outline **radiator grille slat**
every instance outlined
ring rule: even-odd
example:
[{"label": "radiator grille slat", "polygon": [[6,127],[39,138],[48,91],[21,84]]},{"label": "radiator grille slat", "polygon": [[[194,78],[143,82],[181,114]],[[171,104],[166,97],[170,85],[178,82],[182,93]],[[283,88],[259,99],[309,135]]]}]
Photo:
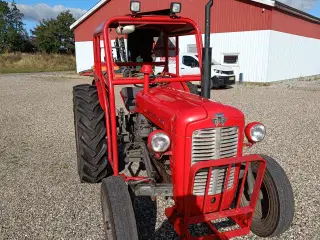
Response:
[{"label": "radiator grille slat", "polygon": [[[223,127],[221,128],[215,128],[203,129],[194,131],[192,138],[192,158],[191,163],[194,164],[201,161],[212,160],[216,159],[232,157],[236,156],[238,148],[238,127]],[[213,168],[212,170],[209,188],[209,193],[210,195],[222,193],[227,172],[228,167],[219,167],[217,168]],[[196,175],[194,180],[194,184],[193,195],[204,195],[207,178],[209,169],[201,169]],[[231,167],[230,176],[228,184],[228,189],[230,189],[234,182],[234,174],[235,168]]]}]

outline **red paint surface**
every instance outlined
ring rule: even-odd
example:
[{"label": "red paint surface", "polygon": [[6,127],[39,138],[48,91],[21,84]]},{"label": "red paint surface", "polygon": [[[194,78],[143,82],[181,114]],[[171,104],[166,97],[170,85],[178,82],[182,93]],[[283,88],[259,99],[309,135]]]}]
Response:
[{"label": "red paint surface", "polygon": [[[170,136],[172,143],[170,149],[170,166],[172,174],[173,196],[175,202],[176,220],[172,222],[173,211],[169,215],[170,209],[166,211],[167,215],[182,238],[186,236],[188,224],[192,224],[230,216],[241,227],[236,230],[228,231],[223,233],[224,239],[249,233],[251,223],[266,165],[265,161],[259,155],[252,155],[242,156],[245,123],[244,114],[236,108],[206,99],[196,95],[174,89],[172,84],[171,86],[159,86],[141,91],[136,95],[136,111],[142,114]],[[114,86],[116,82],[111,47],[110,38],[107,27],[114,22],[131,20],[131,17],[110,18],[101,32],[95,36],[94,43],[96,85],[98,90],[99,100],[105,113],[106,131],[108,142],[108,149],[113,151],[108,153],[108,159],[113,169],[113,175],[119,175],[118,163],[118,147],[115,98]],[[199,162],[191,166],[191,155],[192,133],[199,129],[215,127],[211,118],[218,113],[223,113],[228,120],[224,126],[231,127],[237,126],[239,135],[237,153],[235,157]],[[228,166],[228,171],[223,189],[227,188],[230,175],[230,170],[233,163],[236,168],[234,184],[232,188],[215,195],[216,201],[212,202],[208,192],[210,175],[207,179],[205,196],[194,196],[192,192],[195,175],[200,169],[205,169],[220,166]],[[257,174],[254,189],[250,203],[248,207],[240,207],[238,203],[237,208],[228,210],[236,192],[240,167],[244,162],[248,171],[248,162],[260,161],[259,170]],[[168,17],[142,17],[136,21],[140,24],[163,24],[164,20],[168,23],[174,24],[181,22],[189,23],[193,26],[198,49],[202,49],[201,35],[196,26],[190,19],[182,18],[172,19]],[[100,39],[101,35],[105,36],[104,47],[106,59],[107,74],[103,75],[101,71],[101,62]],[[159,78],[150,82],[180,82],[191,81],[190,77],[182,77],[176,76],[172,78]],[[123,79],[128,84],[132,84],[143,81],[138,78]],[[131,181],[127,176],[122,175],[126,180]],[[165,46],[164,50],[168,52],[168,46]],[[175,223],[184,222],[184,226]],[[242,195],[240,192],[237,203]],[[201,80],[194,77],[195,81]],[[118,84],[124,84],[119,80]],[[135,181],[138,178],[130,178]],[[212,230],[215,228],[210,225]],[[199,55],[201,60],[201,51]]]},{"label": "red paint surface", "polygon": [[[300,17],[289,15],[271,7],[247,0],[215,0],[212,10],[212,17],[211,32],[215,33],[232,32],[262,30],[273,30],[303,36],[320,39],[320,24],[313,23]],[[95,29],[111,17],[124,15],[130,13],[129,8],[129,0],[110,0],[92,15],[75,28],[75,41],[91,41]],[[198,24],[201,32],[204,32],[204,11],[207,0],[188,0],[182,1],[182,12],[178,15],[193,19]],[[141,0],[141,12],[148,12],[169,9],[171,0]],[[112,34],[113,40],[117,35]]]},{"label": "red paint surface", "polygon": [[[177,233],[185,239],[201,239],[205,240],[218,239],[227,239],[247,234],[249,233],[254,211],[265,171],[266,167],[266,161],[259,155],[248,155],[245,156],[209,161],[198,162],[191,167],[188,184],[189,193],[175,200],[177,204],[173,207],[167,208],[165,211],[167,217]],[[228,166],[228,171],[225,182],[224,189],[226,189],[231,166],[232,164],[239,169],[240,165],[245,163],[245,167],[244,176],[247,176],[248,168],[250,162],[255,162],[259,163],[259,166],[254,187],[249,205],[244,207],[240,207],[240,201],[244,187],[244,182],[241,183],[240,190],[237,199],[235,209],[229,209],[230,204],[233,200],[235,188],[225,192],[224,190],[222,194],[215,195],[216,199],[214,202],[211,202],[212,196],[207,195],[210,182],[210,173],[214,167],[221,166]],[[206,193],[204,197],[197,197],[192,195],[192,191],[194,183],[195,174],[200,170],[209,168],[206,186]],[[199,223],[207,223],[213,234],[203,237],[195,238],[191,236],[188,230],[189,225],[196,224]],[[227,218],[227,217],[232,218],[238,225],[240,228],[223,232],[219,232],[211,222],[213,220]],[[184,212],[179,211],[179,204],[182,200],[184,203]],[[239,170],[236,170],[235,177],[237,185]]]},{"label": "red paint surface", "polygon": [[320,39],[320,24],[303,19],[302,18],[294,17],[286,13],[282,12],[279,10],[274,10],[272,16],[272,24],[271,29],[276,31],[283,32],[291,34],[313,38]]},{"label": "red paint surface", "polygon": [[[139,78],[118,79],[118,83],[115,77],[114,68],[114,61],[112,55],[109,28],[113,23],[134,21],[136,24],[145,25],[149,24],[162,26],[165,22],[169,26],[179,26],[183,24],[190,26],[190,30],[196,37],[197,49],[201,49],[202,47],[201,35],[198,28],[195,23],[195,22],[187,18],[171,18],[167,16],[144,16],[132,19],[132,16],[122,16],[118,17],[110,18],[103,26],[100,31],[96,32],[94,36],[94,62],[96,79],[95,80],[98,91],[99,100],[102,108],[105,112],[106,120],[106,130],[108,142],[108,159],[113,169],[113,173],[116,177],[119,174],[118,157],[117,123],[116,122],[116,111],[114,85],[120,85],[125,83],[129,84],[148,83],[148,79],[145,78],[143,83]],[[174,82],[199,81],[201,76],[191,78],[189,77],[181,77],[177,76],[172,78],[162,78],[154,80],[153,82]],[[104,40],[104,49],[107,74],[103,76],[101,66],[101,48],[100,44],[102,36]],[[198,51],[199,59],[202,59],[201,51]],[[168,52],[168,45],[165,43],[165,51]],[[166,63],[165,69],[168,68],[168,61],[165,61]],[[148,92],[148,86],[147,89],[145,88],[144,92]],[[170,34],[174,36],[174,33]],[[199,63],[201,67],[201,61]]]},{"label": "red paint surface", "polygon": [[[254,3],[249,4],[247,0],[215,0],[212,12],[212,19],[211,32],[228,32],[241,31],[262,30],[270,28],[269,24],[272,10],[265,5],[266,11],[262,13],[262,5]],[[92,15],[75,28],[75,41],[91,41],[96,28],[111,17],[128,14],[130,13],[129,8],[129,0],[111,0]],[[190,0],[186,1],[182,1],[182,12],[178,15],[193,19],[199,26],[201,31],[204,31],[204,11],[207,0]],[[146,12],[169,9],[171,0],[141,0],[142,12]]]}]

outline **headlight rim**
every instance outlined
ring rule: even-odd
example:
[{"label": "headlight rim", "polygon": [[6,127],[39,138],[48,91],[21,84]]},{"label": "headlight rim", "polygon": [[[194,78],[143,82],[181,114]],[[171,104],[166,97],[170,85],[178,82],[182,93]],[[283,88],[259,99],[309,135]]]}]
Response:
[{"label": "headlight rim", "polygon": [[[149,149],[157,153],[164,153],[169,149],[171,145],[171,141],[169,135],[163,131],[161,130],[155,130],[149,135],[148,142]],[[163,136],[167,141],[168,142],[167,147],[162,150],[156,150],[154,147],[153,142],[155,138],[159,136],[159,135],[163,135]]]},{"label": "headlight rim", "polygon": [[[266,136],[266,129],[265,125],[259,122],[251,122],[253,123],[249,123],[246,127],[245,130],[245,134],[247,138],[250,143],[258,143],[264,140]],[[252,131],[256,126],[260,126],[264,128],[263,129],[264,134],[262,139],[260,140],[254,140],[253,137]]]}]

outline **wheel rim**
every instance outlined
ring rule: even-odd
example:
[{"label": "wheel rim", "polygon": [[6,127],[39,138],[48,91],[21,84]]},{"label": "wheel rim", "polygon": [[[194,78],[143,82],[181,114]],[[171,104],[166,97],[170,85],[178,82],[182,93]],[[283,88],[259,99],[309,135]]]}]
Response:
[{"label": "wheel rim", "polygon": [[114,239],[113,235],[114,236],[112,228],[112,224],[110,220],[110,214],[108,201],[106,195],[107,194],[103,191],[102,190],[101,200],[102,204],[103,222],[103,227],[105,232],[106,238],[108,240],[112,240]]},{"label": "wheel rim", "polygon": [[[263,179],[261,186],[261,191],[262,197],[260,200],[258,196],[253,217],[253,221],[254,221],[260,224],[263,224],[269,220],[269,218],[268,218],[271,213],[272,209],[270,208],[271,204],[270,202],[271,200],[270,196],[266,182]],[[246,207],[250,202],[251,196],[247,194],[248,186],[246,182],[243,194],[244,196],[244,200]],[[254,177],[256,180],[256,174],[257,173],[253,172]]]},{"label": "wheel rim", "polygon": [[257,201],[255,210],[254,215],[253,217],[255,221],[259,222],[263,222],[268,218],[270,211],[270,205],[268,191],[263,182],[261,186],[262,199],[258,199]]}]

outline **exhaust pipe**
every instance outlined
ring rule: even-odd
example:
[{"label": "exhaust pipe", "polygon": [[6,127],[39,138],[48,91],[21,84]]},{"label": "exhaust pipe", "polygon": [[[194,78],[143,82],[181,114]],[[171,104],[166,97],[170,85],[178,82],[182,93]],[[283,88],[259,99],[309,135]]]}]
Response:
[{"label": "exhaust pipe", "polygon": [[213,5],[213,0],[209,0],[205,7],[205,42],[204,47],[202,50],[202,68],[201,89],[201,96],[206,98],[210,98],[211,85],[210,80],[211,82],[211,67],[212,53],[212,49],[210,46],[210,34],[211,14],[211,8]]}]

